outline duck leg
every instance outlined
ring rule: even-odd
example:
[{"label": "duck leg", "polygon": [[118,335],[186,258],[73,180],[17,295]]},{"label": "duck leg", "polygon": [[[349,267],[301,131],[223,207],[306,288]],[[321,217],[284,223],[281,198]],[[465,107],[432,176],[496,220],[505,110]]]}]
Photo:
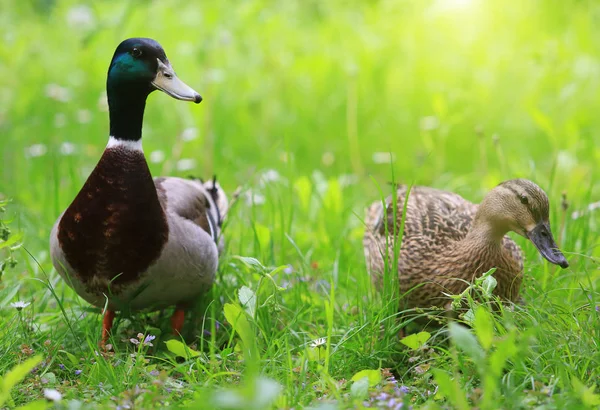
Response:
[{"label": "duck leg", "polygon": [[102,329],[102,338],[100,343],[101,347],[105,347],[108,341],[112,327],[115,316],[115,311],[111,310],[106,310],[103,318]]},{"label": "duck leg", "polygon": [[185,311],[183,307],[178,305],[171,319],[172,330],[173,334],[178,335],[180,335],[182,330],[185,318]]}]

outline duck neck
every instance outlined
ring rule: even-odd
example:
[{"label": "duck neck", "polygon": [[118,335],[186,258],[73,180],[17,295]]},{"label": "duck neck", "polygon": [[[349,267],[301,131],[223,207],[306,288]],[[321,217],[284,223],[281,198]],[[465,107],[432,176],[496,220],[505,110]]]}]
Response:
[{"label": "duck neck", "polygon": [[481,247],[494,248],[502,248],[503,237],[507,234],[508,230],[495,225],[482,216],[479,211],[478,211],[474,218],[472,226],[467,235],[464,241],[472,245],[475,244]]},{"label": "duck neck", "polygon": [[107,87],[107,95],[109,108],[110,128],[110,136],[117,140],[126,141],[140,141],[142,137],[142,128],[146,99],[149,93],[147,87],[140,86],[136,87],[129,87],[125,89],[114,87],[109,83]]}]

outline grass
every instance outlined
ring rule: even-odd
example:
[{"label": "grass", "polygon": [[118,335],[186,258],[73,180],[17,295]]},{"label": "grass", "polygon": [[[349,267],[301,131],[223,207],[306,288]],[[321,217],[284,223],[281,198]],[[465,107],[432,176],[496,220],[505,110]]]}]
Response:
[{"label": "grass", "polygon": [[[88,6],[59,1],[8,2],[1,13],[0,74],[0,197],[12,199],[3,215],[13,233],[0,245],[1,261],[10,256],[18,263],[3,270],[0,285],[0,406],[37,408],[104,407],[339,408],[412,406],[416,408],[596,408],[599,404],[600,334],[599,213],[588,209],[600,195],[600,102],[599,5],[588,1],[528,1],[508,5],[501,1],[359,1],[134,2],[105,1]],[[156,93],[148,100],[143,143],[153,175],[216,175],[229,193],[242,186],[242,194],[228,218],[224,233],[228,242],[214,288],[189,319],[185,343],[168,338],[168,311],[119,319],[112,356],[96,354],[102,316],[71,292],[51,267],[47,238],[54,221],[78,191],[103,150],[109,128],[102,97],[107,66],[116,44],[130,35],[155,37],[164,47],[180,77],[205,97],[201,106],[181,103]],[[532,244],[517,237],[526,254],[523,306],[493,314],[483,306],[473,306],[473,330],[456,325],[399,341],[393,289],[383,296],[371,287],[362,252],[364,206],[390,192],[390,180],[444,188],[477,202],[496,183],[516,176],[532,179],[545,189],[551,199],[551,223],[571,267],[562,271],[541,260]],[[59,390],[63,400],[54,404],[44,400],[44,389]],[[9,305],[18,300],[32,303],[20,311]],[[142,343],[148,334],[156,336],[151,346]]]}]

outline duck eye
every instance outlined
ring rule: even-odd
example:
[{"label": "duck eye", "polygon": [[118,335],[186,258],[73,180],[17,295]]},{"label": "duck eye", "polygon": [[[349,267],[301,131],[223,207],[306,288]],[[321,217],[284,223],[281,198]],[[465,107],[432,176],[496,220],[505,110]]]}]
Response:
[{"label": "duck eye", "polygon": [[142,52],[140,48],[134,47],[131,52],[132,56],[136,58],[140,57],[142,54]]},{"label": "duck eye", "polygon": [[520,199],[521,203],[526,205],[528,204],[528,200],[527,196],[523,195],[520,195]]}]

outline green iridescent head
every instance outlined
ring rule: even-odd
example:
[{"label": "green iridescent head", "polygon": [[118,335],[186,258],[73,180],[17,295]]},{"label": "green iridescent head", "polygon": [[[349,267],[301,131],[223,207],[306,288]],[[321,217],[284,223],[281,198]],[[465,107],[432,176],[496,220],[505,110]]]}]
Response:
[{"label": "green iridescent head", "polygon": [[110,119],[110,135],[115,138],[123,140],[140,140],[142,133],[143,116],[146,100],[149,94],[155,90],[160,90],[176,99],[198,103],[202,100],[201,96],[178,78],[170,64],[162,47],[154,40],[146,38],[132,38],[124,41],[117,47],[109,67],[107,79],[107,91]]},{"label": "green iridescent head", "polygon": [[158,89],[177,99],[199,103],[202,99],[200,95],[180,80],[176,75],[159,43],[152,39],[146,38],[130,38],[120,43],[115,52],[108,71],[107,90],[109,94],[114,93],[140,94],[145,97],[154,90]]}]

